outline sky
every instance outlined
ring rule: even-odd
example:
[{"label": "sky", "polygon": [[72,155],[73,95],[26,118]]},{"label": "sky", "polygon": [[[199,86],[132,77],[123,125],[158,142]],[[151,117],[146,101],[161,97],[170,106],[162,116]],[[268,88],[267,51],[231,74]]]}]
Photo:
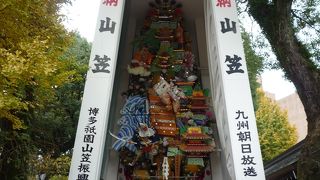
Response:
[{"label": "sky", "polygon": [[[65,27],[69,30],[75,30],[79,32],[81,36],[85,38],[90,42],[92,42],[94,38],[94,33],[96,25],[99,6],[99,0],[76,0],[72,2],[72,6],[67,6],[62,9],[61,13],[67,16],[67,18],[64,22]],[[262,80],[262,86],[264,91],[275,94],[276,99],[280,99],[294,93],[295,91],[294,85],[288,81],[284,77],[284,73],[280,70],[266,70],[261,74]]]}]

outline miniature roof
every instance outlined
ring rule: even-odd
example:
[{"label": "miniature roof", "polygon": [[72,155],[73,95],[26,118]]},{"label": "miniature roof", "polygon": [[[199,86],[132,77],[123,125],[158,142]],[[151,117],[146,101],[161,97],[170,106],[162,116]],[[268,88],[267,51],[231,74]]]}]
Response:
[{"label": "miniature roof", "polygon": [[214,151],[214,150],[213,146],[207,145],[200,145],[202,146],[194,145],[181,145],[180,148],[182,151],[190,153],[194,152],[209,153]]},{"label": "miniature roof", "polygon": [[198,139],[202,140],[206,139],[210,139],[211,137],[205,134],[201,133],[185,133],[183,136],[184,139]]}]

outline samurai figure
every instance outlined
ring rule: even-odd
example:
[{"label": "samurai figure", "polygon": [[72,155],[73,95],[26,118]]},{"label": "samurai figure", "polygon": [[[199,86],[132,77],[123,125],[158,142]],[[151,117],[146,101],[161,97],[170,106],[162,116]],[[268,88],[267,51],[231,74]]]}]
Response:
[{"label": "samurai figure", "polygon": [[144,155],[149,159],[150,159],[152,165],[156,165],[158,164],[153,161],[153,157],[158,154],[158,147],[157,143],[159,142],[159,137],[156,136],[155,131],[155,130],[149,127],[148,126],[148,125],[144,123],[140,123],[138,129],[138,133],[134,136],[132,140],[137,143],[136,145],[137,147],[136,156],[134,160],[130,163],[129,164],[130,166],[134,166],[137,161]]}]

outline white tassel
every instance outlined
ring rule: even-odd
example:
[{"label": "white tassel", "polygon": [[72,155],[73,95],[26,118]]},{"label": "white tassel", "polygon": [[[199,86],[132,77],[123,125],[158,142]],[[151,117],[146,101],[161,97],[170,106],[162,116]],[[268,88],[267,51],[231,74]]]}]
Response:
[{"label": "white tassel", "polygon": [[163,176],[165,180],[168,180],[169,174],[169,170],[168,157],[164,157],[162,167]]}]

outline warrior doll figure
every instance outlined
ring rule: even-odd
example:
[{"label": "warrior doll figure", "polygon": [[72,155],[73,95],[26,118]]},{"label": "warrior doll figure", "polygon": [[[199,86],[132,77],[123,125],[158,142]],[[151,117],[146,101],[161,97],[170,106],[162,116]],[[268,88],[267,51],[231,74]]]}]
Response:
[{"label": "warrior doll figure", "polygon": [[139,123],[140,127],[138,129],[138,133],[133,137],[133,141],[136,142],[137,150],[135,160],[134,158],[133,162],[129,163],[130,166],[134,166],[137,161],[144,155],[149,159],[150,159],[152,165],[156,165],[158,164],[153,161],[153,157],[158,153],[158,147],[157,143],[159,142],[159,137],[156,136],[155,133],[154,129],[151,128],[146,125],[148,124],[143,123]]}]

